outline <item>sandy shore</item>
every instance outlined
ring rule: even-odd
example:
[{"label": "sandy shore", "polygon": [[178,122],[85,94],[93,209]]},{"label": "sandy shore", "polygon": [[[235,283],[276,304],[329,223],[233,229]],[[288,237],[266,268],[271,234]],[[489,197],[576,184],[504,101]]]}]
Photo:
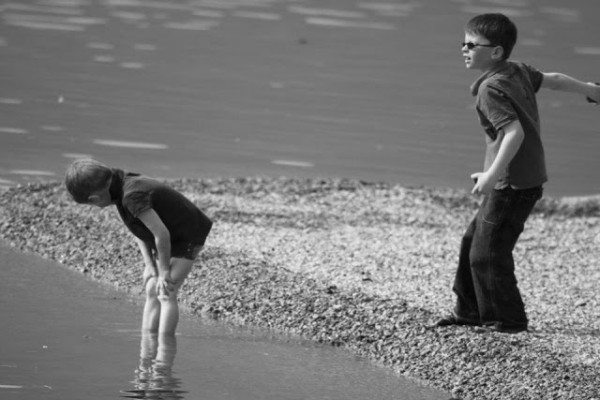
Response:
[{"label": "sandy shore", "polygon": [[[476,210],[477,200],[464,192],[441,189],[416,189],[394,185],[343,180],[242,178],[170,182],[211,216],[216,224],[189,280],[182,290],[181,300],[194,313],[291,332],[317,341],[343,346],[425,384],[448,391],[459,399],[600,399],[600,268],[600,202],[596,199],[543,199],[530,219],[515,252],[517,275],[531,323],[529,332],[512,335],[479,332],[467,327],[431,328],[436,319],[450,310],[454,300],[451,288],[461,235]],[[72,203],[59,183],[15,188],[0,194],[0,237],[14,247],[51,258],[96,279],[114,284],[124,290],[141,293],[141,262],[133,241],[120,223],[115,209],[101,210]]]}]

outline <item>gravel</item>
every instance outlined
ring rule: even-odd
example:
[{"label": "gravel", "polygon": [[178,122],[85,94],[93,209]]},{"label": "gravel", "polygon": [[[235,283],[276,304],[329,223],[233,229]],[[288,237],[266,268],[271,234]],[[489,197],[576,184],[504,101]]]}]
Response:
[{"label": "gravel", "polygon": [[[239,324],[250,324],[297,335],[324,343],[345,347],[407,377],[448,392],[456,399],[600,399],[600,267],[600,199],[596,197],[576,199],[541,199],[515,250],[517,275],[530,320],[530,331],[518,334],[482,333],[471,327],[432,328],[433,323],[452,308],[454,298],[451,289],[461,236],[476,210],[479,200],[462,191],[436,188],[407,188],[400,185],[349,180],[252,177],[248,178],[169,181],[216,221],[209,239],[181,293],[181,301],[191,313]],[[114,208],[100,209],[73,204],[60,183],[48,183],[10,189],[0,194],[0,237],[11,246],[50,258],[95,279],[111,283],[125,291],[141,295],[142,263],[130,234],[123,227]]]}]

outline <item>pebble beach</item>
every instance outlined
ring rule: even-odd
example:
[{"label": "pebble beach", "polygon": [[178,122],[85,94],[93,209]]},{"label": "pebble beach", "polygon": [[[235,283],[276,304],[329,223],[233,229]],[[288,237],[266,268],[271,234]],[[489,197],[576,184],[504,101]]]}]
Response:
[{"label": "pebble beach", "polygon": [[[451,290],[461,236],[476,211],[479,199],[464,191],[439,188],[414,188],[393,184],[340,179],[251,177],[168,181],[209,215],[214,221],[213,230],[179,296],[188,313],[229,323],[257,326],[344,348],[423,384],[449,392],[454,399],[559,399],[600,400],[600,268],[600,198],[543,198],[536,207],[515,250],[516,272],[530,322],[530,331],[512,335],[480,331],[471,327],[433,328],[435,321],[450,311],[455,300]],[[54,260],[90,278],[110,284],[135,295],[141,295],[142,262],[135,244],[112,206],[103,210],[73,203],[59,181],[11,188],[0,193],[0,239],[15,248]]]}]

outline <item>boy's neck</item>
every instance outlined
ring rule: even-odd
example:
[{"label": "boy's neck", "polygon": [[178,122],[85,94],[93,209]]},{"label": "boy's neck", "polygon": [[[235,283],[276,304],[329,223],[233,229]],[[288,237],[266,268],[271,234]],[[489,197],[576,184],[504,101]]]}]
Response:
[{"label": "boy's neck", "polygon": [[113,168],[112,173],[111,183],[109,187],[109,191],[112,203],[114,203],[121,197],[122,193],[122,187],[123,183],[124,171],[119,169]]},{"label": "boy's neck", "polygon": [[503,68],[508,64],[508,60],[503,60],[493,64],[490,68],[481,71],[483,72],[475,82],[471,85],[470,89],[473,96],[477,96],[480,85],[484,81],[498,71]]},{"label": "boy's neck", "polygon": [[507,65],[508,61],[509,60],[501,60],[492,64],[487,68],[482,70],[483,75],[488,75],[498,71],[500,69]]}]

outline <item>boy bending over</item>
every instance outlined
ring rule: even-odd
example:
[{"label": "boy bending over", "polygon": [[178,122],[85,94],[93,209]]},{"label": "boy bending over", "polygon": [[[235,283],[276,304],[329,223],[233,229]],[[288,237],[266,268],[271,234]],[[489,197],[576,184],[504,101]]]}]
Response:
[{"label": "boy bending over", "polygon": [[148,332],[174,335],[179,317],[177,293],[192,267],[193,262],[203,246],[212,226],[212,221],[190,201],[181,194],[165,184],[141,175],[111,168],[95,160],[83,159],[74,161],[68,168],[65,181],[68,191],[77,203],[94,205],[102,208],[114,204],[123,222],[135,237],[141,251],[145,266],[143,277],[146,296],[142,326],[143,331]]}]

